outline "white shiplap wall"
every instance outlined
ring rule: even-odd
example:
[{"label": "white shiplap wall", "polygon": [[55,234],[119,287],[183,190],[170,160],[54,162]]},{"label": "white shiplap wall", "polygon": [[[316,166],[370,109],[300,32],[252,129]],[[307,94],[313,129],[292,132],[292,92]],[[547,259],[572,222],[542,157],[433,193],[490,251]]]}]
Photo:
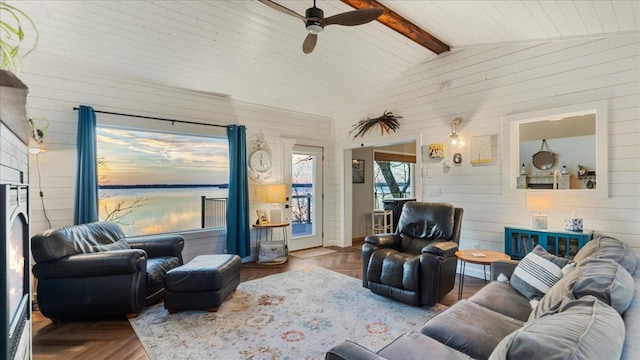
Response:
[{"label": "white shiplap wall", "polygon": [[[509,45],[458,50],[422,64],[412,69],[347,113],[336,118],[336,189],[343,187],[343,150],[377,138],[378,133],[353,143],[344,136],[355,122],[365,117],[379,115],[386,109],[402,116],[400,133],[421,132],[423,146],[432,143],[447,143],[451,121],[458,116],[465,118],[459,133],[468,140],[471,136],[492,135],[494,162],[485,166],[471,166],[468,161],[469,153],[468,147],[461,150],[464,160],[462,165],[445,170],[441,161],[430,160],[423,151],[423,168],[432,170],[433,178],[423,177],[422,186],[425,201],[447,201],[465,209],[460,248],[472,248],[473,243],[478,243],[482,249],[504,250],[503,227],[510,224],[530,225],[530,214],[526,211],[524,194],[502,195],[502,175],[501,120],[504,115],[561,106],[606,100],[609,108],[609,199],[588,200],[565,196],[554,199],[554,208],[550,215],[550,228],[562,228],[564,218],[568,217],[573,209],[579,209],[587,227],[612,235],[626,242],[640,254],[640,38],[636,35],[532,44]],[[452,163],[452,151],[447,147],[445,159]],[[345,202],[336,190],[338,209]],[[341,221],[335,225],[339,235],[345,223]],[[439,197],[428,194],[440,191]]]},{"label": "white shiplap wall", "polygon": [[[242,102],[236,102],[234,106],[238,117],[243,123],[247,124],[247,139],[249,147],[257,134],[262,134],[273,154],[274,162],[270,178],[266,179],[263,183],[286,183],[287,176],[291,171],[291,159],[287,159],[286,155],[294,145],[302,145],[322,147],[324,151],[323,188],[325,192],[333,182],[333,174],[325,170],[333,168],[334,159],[333,152],[333,118],[324,117]],[[329,196],[324,199],[323,220],[324,245],[332,245],[335,241],[331,227],[336,220],[333,212],[333,197]],[[270,209],[274,204],[268,204],[250,189],[250,219],[256,220],[255,210],[259,208]],[[283,217],[288,215],[285,211]],[[289,239],[291,234],[289,226]]]},{"label": "white shiplap wall", "polygon": [[[235,103],[231,97],[168,87],[128,77],[119,76],[108,71],[98,71],[80,65],[57,61],[40,54],[34,54],[21,74],[21,78],[30,89],[28,107],[29,117],[49,119],[50,125],[44,141],[48,151],[35,156],[31,155],[30,166],[32,234],[53,227],[72,225],[76,158],[75,153],[77,112],[72,109],[80,104],[91,105],[94,109],[217,124],[245,124],[248,129],[248,139],[253,133],[263,131],[270,146],[276,150],[281,148],[280,137],[285,134],[292,142],[322,142],[328,149],[332,150],[332,119],[243,103]],[[183,234],[187,243],[183,257],[187,260],[199,254],[220,253],[225,250],[225,232],[219,230],[211,232],[196,232]],[[129,127],[166,127],[166,124],[131,118],[125,118]],[[97,114],[98,122],[123,122],[121,117]],[[194,132],[220,132],[219,128],[183,128],[183,130]],[[282,170],[284,160],[280,157],[275,157],[274,169]],[[51,224],[45,220],[44,208]],[[42,188],[43,198],[37,195]]]}]

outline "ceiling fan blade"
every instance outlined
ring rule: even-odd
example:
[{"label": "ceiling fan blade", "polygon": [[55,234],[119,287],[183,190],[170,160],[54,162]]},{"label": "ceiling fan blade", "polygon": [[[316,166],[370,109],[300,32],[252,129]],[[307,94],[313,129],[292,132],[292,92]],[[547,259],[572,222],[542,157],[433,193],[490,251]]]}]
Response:
[{"label": "ceiling fan blade", "polygon": [[281,5],[269,0],[258,0],[259,2],[276,10],[283,13],[297,18],[303,21],[306,21],[305,17]]},{"label": "ceiling fan blade", "polygon": [[365,9],[360,9],[338,14],[325,18],[323,22],[325,26],[334,24],[346,26],[352,26],[361,25],[372,21],[376,19],[383,14],[384,10],[383,8],[367,8]]},{"label": "ceiling fan blade", "polygon": [[317,34],[315,34],[309,33],[305,39],[303,43],[303,51],[306,55],[307,54],[311,53],[314,49],[316,45],[317,41]]}]

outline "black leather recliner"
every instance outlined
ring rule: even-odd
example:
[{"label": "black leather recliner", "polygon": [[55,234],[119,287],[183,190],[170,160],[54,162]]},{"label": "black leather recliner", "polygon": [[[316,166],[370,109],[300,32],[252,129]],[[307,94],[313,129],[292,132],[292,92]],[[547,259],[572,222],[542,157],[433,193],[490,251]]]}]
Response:
[{"label": "black leather recliner", "polygon": [[184,239],[178,235],[161,235],[139,236],[126,238],[118,224],[110,222],[96,222],[48,230],[31,237],[31,249],[35,264],[32,270],[37,280],[37,298],[40,311],[44,316],[53,319],[111,316],[137,314],[146,306],[160,299],[165,294],[164,281],[167,271],[183,264],[182,253],[184,246]]},{"label": "black leather recliner", "polygon": [[392,234],[382,234],[366,236],[362,252],[363,286],[369,288],[374,293],[416,306],[433,305],[454,288],[458,260],[455,254],[458,248],[463,210],[447,203],[425,203],[412,201],[404,204],[396,232]]}]

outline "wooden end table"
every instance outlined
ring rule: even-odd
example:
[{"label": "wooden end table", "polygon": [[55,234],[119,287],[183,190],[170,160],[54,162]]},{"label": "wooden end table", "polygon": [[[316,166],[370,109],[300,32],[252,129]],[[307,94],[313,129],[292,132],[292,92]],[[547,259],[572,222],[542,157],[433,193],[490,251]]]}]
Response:
[{"label": "wooden end table", "polygon": [[458,286],[458,300],[460,300],[462,296],[462,292],[464,284],[464,275],[466,267],[466,263],[470,263],[483,265],[483,273],[485,284],[487,283],[486,270],[486,266],[496,261],[505,260],[510,260],[511,258],[509,255],[499,252],[487,250],[475,249],[471,250],[460,250],[455,252],[455,254],[462,263]]}]

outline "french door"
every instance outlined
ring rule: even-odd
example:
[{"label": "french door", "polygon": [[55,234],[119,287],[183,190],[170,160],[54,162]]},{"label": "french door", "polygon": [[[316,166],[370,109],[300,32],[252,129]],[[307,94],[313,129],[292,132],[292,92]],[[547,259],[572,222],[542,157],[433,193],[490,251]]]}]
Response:
[{"label": "french door", "polygon": [[323,216],[323,148],[310,146],[294,145],[291,154],[291,176],[290,213],[292,235],[288,247],[292,251],[321,246],[323,245],[323,228],[322,224]]}]

